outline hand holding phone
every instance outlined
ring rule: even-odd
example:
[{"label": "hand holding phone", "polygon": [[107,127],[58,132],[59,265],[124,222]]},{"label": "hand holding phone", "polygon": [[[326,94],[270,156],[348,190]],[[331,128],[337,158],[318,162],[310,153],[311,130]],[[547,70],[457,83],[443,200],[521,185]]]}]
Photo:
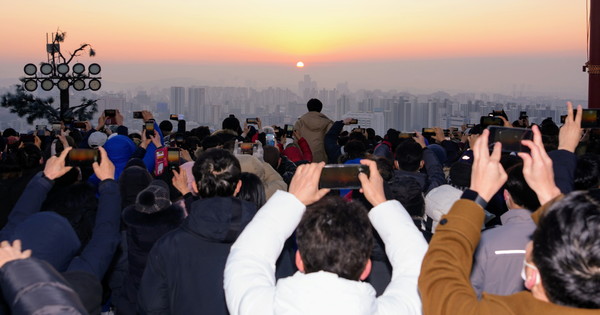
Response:
[{"label": "hand holding phone", "polygon": [[69,151],[69,152],[65,160],[65,165],[69,166],[90,167],[95,162],[101,163],[101,157],[99,149],[73,149]]},{"label": "hand holding phone", "polygon": [[154,125],[154,121],[149,121],[145,123],[144,124],[143,129],[145,130],[146,134],[148,137],[156,135],[155,134]]}]

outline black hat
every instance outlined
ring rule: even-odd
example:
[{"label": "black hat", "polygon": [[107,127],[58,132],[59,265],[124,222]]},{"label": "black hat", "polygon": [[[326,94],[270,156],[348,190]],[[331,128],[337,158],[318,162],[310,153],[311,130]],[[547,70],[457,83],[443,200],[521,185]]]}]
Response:
[{"label": "black hat", "polygon": [[153,180],[148,187],[140,192],[137,196],[135,205],[135,209],[140,212],[148,214],[154,213],[166,208],[170,206],[171,202],[169,198],[169,187],[164,181],[160,180]]}]

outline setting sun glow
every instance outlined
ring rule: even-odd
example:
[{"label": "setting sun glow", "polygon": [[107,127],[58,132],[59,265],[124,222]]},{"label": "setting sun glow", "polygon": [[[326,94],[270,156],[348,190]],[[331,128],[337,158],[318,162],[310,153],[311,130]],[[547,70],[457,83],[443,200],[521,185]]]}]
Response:
[{"label": "setting sun glow", "polygon": [[297,68],[302,68],[304,67],[304,63],[302,61],[298,61],[296,65]]}]

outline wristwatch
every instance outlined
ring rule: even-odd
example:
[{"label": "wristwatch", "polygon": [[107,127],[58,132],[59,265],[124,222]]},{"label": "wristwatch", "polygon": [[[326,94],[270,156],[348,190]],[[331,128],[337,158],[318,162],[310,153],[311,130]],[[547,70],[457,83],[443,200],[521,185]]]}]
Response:
[{"label": "wristwatch", "polygon": [[470,189],[468,189],[463,192],[461,199],[467,199],[473,201],[485,209],[488,203],[482,198],[481,197],[477,192]]}]

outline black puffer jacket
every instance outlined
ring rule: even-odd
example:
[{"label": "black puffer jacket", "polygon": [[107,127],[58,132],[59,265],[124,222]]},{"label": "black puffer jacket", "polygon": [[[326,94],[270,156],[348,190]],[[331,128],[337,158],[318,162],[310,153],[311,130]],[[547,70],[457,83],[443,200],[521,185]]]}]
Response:
[{"label": "black puffer jacket", "polygon": [[142,279],[138,296],[138,311],[145,314],[228,314],[223,289],[223,272],[231,245],[254,216],[257,210],[254,204],[231,197],[216,197],[195,201],[189,214],[180,227],[170,232],[160,239],[151,250]]},{"label": "black puffer jacket", "polygon": [[122,217],[127,228],[126,235],[127,235],[128,257],[128,273],[124,281],[125,295],[124,299],[119,299],[119,303],[117,307],[119,314],[135,314],[137,306],[137,296],[141,280],[147,261],[148,254],[157,240],[170,231],[180,226],[184,218],[184,212],[182,208],[176,205],[172,205],[155,213],[143,213],[136,210],[134,205],[125,208]]}]

